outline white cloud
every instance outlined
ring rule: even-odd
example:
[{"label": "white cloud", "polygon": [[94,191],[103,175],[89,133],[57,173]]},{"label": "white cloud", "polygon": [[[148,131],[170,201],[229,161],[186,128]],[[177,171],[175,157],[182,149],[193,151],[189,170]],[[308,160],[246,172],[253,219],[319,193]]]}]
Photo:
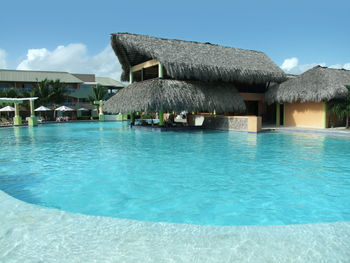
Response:
[{"label": "white cloud", "polygon": [[350,61],[349,63],[345,63],[343,66],[344,69],[350,70]]},{"label": "white cloud", "polygon": [[7,55],[5,51],[6,50],[0,49],[0,68],[5,69],[6,69],[7,66],[6,61],[6,57]]},{"label": "white cloud", "polygon": [[335,64],[328,67],[330,68],[339,69],[343,68],[343,65],[341,64]]},{"label": "white cloud", "polygon": [[293,58],[285,59],[282,65],[281,66],[282,69],[286,71],[289,71],[294,68],[298,65],[298,58],[294,57]]},{"label": "white cloud", "polygon": [[326,66],[326,63],[322,62],[318,63],[304,64],[299,65],[299,61],[298,58],[294,57],[293,58],[289,58],[285,59],[281,66],[281,70],[282,68],[286,73],[293,74],[300,74],[318,65],[322,66]]},{"label": "white cloud", "polygon": [[91,73],[99,76],[110,77],[119,80],[121,73],[121,67],[112,49],[109,44],[103,51],[95,55],[91,56],[87,54],[87,48],[84,44],[78,43],[74,43],[66,46],[59,46],[55,49],[51,51],[45,48],[37,49],[29,49],[27,52],[27,58],[18,65],[17,69],[28,70],[42,70],[63,71],[73,73]]}]

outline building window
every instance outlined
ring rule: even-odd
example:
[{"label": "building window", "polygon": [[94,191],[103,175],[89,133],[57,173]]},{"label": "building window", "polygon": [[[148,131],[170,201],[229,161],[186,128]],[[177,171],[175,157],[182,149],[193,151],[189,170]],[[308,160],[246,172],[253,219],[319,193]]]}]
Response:
[{"label": "building window", "polygon": [[72,85],[67,85],[66,88],[67,88],[67,92],[70,93],[74,91],[75,90]]},{"label": "building window", "polygon": [[10,86],[10,84],[8,84],[0,83],[0,90],[4,90],[12,88]]},{"label": "building window", "polygon": [[27,92],[31,92],[32,90],[33,85],[31,84],[23,84],[22,86],[22,90]]}]

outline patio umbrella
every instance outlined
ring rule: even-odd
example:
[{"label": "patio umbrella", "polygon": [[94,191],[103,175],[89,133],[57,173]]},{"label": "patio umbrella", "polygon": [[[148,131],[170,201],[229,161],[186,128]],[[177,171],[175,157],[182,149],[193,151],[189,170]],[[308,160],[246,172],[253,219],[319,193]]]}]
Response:
[{"label": "patio umbrella", "polygon": [[55,111],[61,111],[62,113],[62,117],[64,114],[63,113],[67,111],[75,111],[75,110],[69,107],[63,105],[63,106],[56,108]]},{"label": "patio umbrella", "polygon": [[89,111],[89,110],[83,107],[81,108],[79,108],[78,111]]},{"label": "patio umbrella", "polygon": [[[39,117],[41,117],[41,112],[51,111],[53,110],[49,108],[44,106],[41,106],[37,108],[33,111],[35,111],[39,112]],[[45,120],[47,118],[46,113],[44,116]]]},{"label": "patio umbrella", "polygon": [[51,111],[53,110],[44,106],[41,106],[37,108],[33,111]]},{"label": "patio umbrella", "polygon": [[1,107],[0,112],[8,112],[15,111],[15,108],[14,108],[10,106],[7,106],[2,108]]},{"label": "patio umbrella", "polygon": [[15,108],[10,106],[7,106],[2,108],[1,107],[0,112],[8,112],[8,119],[9,117],[9,112],[14,112],[15,110]]},{"label": "patio umbrella", "polygon": [[75,110],[66,106],[62,106],[60,107],[55,109],[55,111],[63,111],[61,112],[69,111],[73,111]]}]

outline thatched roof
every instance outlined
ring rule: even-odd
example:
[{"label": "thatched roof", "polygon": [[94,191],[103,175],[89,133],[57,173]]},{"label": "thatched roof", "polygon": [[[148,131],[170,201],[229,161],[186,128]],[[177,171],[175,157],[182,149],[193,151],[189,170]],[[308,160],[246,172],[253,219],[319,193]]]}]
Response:
[{"label": "thatched roof", "polygon": [[107,101],[103,107],[103,110],[113,114],[118,113],[127,113],[139,111],[149,112],[159,110],[172,111],[170,110],[180,111],[184,110],[191,111],[207,111],[211,112],[215,109],[219,113],[236,111],[240,112],[245,110],[245,105],[241,96],[235,88],[230,84],[213,84],[194,81],[183,81],[157,78],[133,83],[121,90]]},{"label": "thatched roof", "polygon": [[221,46],[208,43],[204,43],[158,38],[149,36],[125,33],[117,33],[111,35],[111,44],[123,68],[122,81],[129,81],[129,68],[136,65],[152,59],[156,59],[162,63],[165,68],[167,73],[171,78],[181,80],[197,80],[209,82],[233,82],[256,83],[265,83],[273,81],[279,83],[285,80],[286,76],[284,72],[262,52]]},{"label": "thatched roof", "polygon": [[290,78],[286,81],[280,84],[270,86],[265,95],[265,100],[270,104],[275,102],[282,103],[287,102],[292,103],[297,101],[306,102],[310,101],[313,102],[327,101],[336,98],[345,96],[348,92],[346,85],[350,85],[350,71],[343,69],[335,69],[317,66],[294,78]]}]

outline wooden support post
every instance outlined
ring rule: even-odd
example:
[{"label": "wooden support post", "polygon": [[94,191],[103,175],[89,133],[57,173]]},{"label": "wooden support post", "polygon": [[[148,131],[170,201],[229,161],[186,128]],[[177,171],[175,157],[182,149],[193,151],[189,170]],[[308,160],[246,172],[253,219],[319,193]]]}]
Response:
[{"label": "wooden support post", "polygon": [[131,68],[130,66],[129,73],[129,82],[130,84],[133,83],[134,79],[133,78],[133,73]]},{"label": "wooden support post", "polygon": [[276,126],[280,126],[280,104],[276,102]]},{"label": "wooden support post", "polygon": [[159,78],[163,78],[164,76],[163,70],[163,66],[159,61],[158,68],[158,76]]},{"label": "wooden support post", "polygon": [[135,125],[135,115],[133,111],[131,114],[130,112],[130,123],[131,125]]},{"label": "wooden support post", "polygon": [[164,111],[163,110],[159,110],[158,114],[159,118],[159,126],[164,126]]}]

